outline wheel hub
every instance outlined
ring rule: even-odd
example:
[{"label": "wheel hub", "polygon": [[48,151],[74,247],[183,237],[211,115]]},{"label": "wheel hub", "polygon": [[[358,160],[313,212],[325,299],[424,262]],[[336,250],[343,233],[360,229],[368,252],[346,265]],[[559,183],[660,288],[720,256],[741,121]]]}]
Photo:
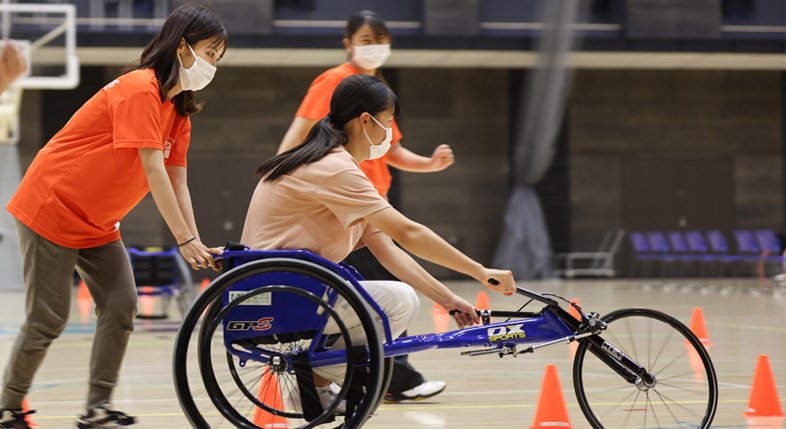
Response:
[{"label": "wheel hub", "polygon": [[288,368],[288,364],[286,359],[283,355],[279,354],[275,354],[268,360],[268,366],[271,373],[280,374],[286,372]]},{"label": "wheel hub", "polygon": [[647,391],[653,388],[657,385],[657,380],[654,374],[649,373],[642,377],[638,377],[635,384],[640,391]]}]

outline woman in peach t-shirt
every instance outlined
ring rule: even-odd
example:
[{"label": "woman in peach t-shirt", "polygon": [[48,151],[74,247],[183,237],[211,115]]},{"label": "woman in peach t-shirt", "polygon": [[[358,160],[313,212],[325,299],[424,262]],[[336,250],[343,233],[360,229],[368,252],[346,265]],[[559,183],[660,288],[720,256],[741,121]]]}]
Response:
[{"label": "woman in peach t-shirt", "polygon": [[[515,289],[511,272],[486,268],[458,251],[426,227],[410,220],[393,208],[378,193],[360,169],[359,163],[370,158],[379,158],[388,151],[392,136],[391,123],[398,109],[397,98],[383,82],[372,76],[357,74],[345,78],[337,87],[330,101],[330,112],[313,127],[302,144],[263,163],[256,172],[262,177],[250,202],[241,241],[255,250],[290,249],[306,249],[335,262],[341,261],[353,248],[367,246],[382,265],[402,281],[362,281],[362,285],[387,314],[394,338],[404,331],[417,314],[419,303],[412,287],[448,310],[458,310],[454,317],[460,328],[479,322],[473,306],[430,275],[406,252],[395,245],[394,240],[405,249],[422,258],[472,277],[491,289],[510,295]],[[316,369],[318,391],[323,402],[330,403],[329,380],[340,380],[342,365]],[[348,326],[351,335],[359,326]]]},{"label": "woman in peach t-shirt", "polygon": [[[366,10],[352,15],[347,21],[342,42],[349,57],[348,61],[321,74],[313,81],[278,149],[278,154],[294,147],[302,142],[313,125],[330,111],[330,99],[337,85],[346,77],[355,74],[367,74],[384,80],[380,69],[390,55],[392,36],[382,17],[371,11]],[[379,193],[387,199],[392,180],[389,165],[405,171],[422,173],[442,171],[454,163],[453,151],[447,143],[437,146],[431,156],[420,156],[405,148],[401,143],[402,135],[394,118],[391,124],[393,138],[391,149],[379,158],[361,162],[360,167]],[[395,356],[393,378],[383,400],[388,403],[404,400],[419,400],[435,396],[445,389],[446,383],[442,381],[427,381],[408,361],[408,355]],[[365,248],[351,253],[344,262],[354,266],[365,278],[395,280]]]}]

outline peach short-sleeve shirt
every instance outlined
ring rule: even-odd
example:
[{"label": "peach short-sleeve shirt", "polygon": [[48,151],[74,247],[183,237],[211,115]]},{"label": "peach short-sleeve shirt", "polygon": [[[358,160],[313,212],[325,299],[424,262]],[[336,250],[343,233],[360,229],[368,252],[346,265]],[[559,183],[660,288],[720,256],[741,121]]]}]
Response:
[{"label": "peach short-sleeve shirt", "polygon": [[319,161],[301,166],[271,182],[261,180],[252,196],[244,227],[241,242],[255,250],[278,250],[301,249],[308,250],[334,262],[339,262],[357,247],[363,236],[381,232],[364,221],[363,217],[390,207],[389,203],[378,193],[371,182],[364,174],[353,157],[342,146],[334,149]]}]

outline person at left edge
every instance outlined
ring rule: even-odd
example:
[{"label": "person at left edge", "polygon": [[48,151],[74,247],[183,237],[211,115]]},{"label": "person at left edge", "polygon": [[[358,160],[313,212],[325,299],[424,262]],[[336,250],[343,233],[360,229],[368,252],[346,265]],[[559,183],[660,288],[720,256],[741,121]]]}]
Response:
[{"label": "person at left edge", "polygon": [[0,95],[11,85],[11,83],[26,72],[28,68],[26,58],[20,48],[10,39],[5,39],[5,45],[0,52]]},{"label": "person at left edge", "polygon": [[198,5],[184,5],[173,11],[151,43],[143,51],[138,65],[102,88],[75,113],[66,125],[40,150],[6,208],[16,219],[27,294],[25,319],[9,357],[0,398],[0,428],[27,428],[21,406],[49,345],[62,333],[68,320],[74,267],[84,280],[96,304],[96,330],[93,343],[85,414],[77,419],[77,427],[120,427],[135,422],[135,418],[112,408],[110,402],[137,311],[137,295],[131,265],[119,231],[120,221],[150,191],[185,260],[195,269],[218,266],[211,254],[222,254],[221,248],[208,248],[200,241],[187,182],[186,158],[191,132],[190,116],[200,110],[194,94],[211,81],[229,40],[219,16]]}]

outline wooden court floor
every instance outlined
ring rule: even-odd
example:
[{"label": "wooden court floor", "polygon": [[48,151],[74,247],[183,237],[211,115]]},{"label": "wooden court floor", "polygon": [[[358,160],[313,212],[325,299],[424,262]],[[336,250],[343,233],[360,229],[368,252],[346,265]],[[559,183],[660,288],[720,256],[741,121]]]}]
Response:
[{"label": "wooden court floor", "polygon": [[[758,356],[768,355],[782,406],[786,408],[786,291],[752,280],[674,280],[666,281],[596,280],[523,282],[519,284],[535,291],[555,293],[570,299],[579,298],[585,311],[604,313],[623,307],[648,307],[666,312],[688,324],[694,307],[702,308],[712,346],[710,352],[718,373],[720,389],[719,409],[713,428],[745,428],[784,427],[783,419],[767,422],[750,422],[744,417]],[[429,379],[446,381],[449,385],[444,393],[428,401],[382,406],[367,424],[367,428],[440,428],[531,427],[535,415],[541,382],[546,364],[556,365],[573,428],[589,428],[580,410],[572,387],[572,359],[568,346],[559,345],[531,354],[500,358],[495,355],[462,357],[457,350],[437,350],[411,355],[411,362]],[[171,359],[178,315],[173,304],[168,321],[138,321],[113,399],[116,407],[139,417],[138,428],[188,428],[188,423],[180,409],[173,388]],[[69,326],[64,334],[51,347],[29,396],[29,403],[36,411],[33,421],[43,428],[71,428],[73,417],[82,412],[94,318],[74,298]],[[0,297],[0,365],[3,369],[22,317],[24,296],[22,292],[1,292]],[[422,309],[409,334],[434,332],[430,301],[422,298]],[[522,299],[490,294],[491,308],[502,310],[514,310],[524,303]],[[473,303],[479,289],[473,282],[450,282],[447,284]]]}]

